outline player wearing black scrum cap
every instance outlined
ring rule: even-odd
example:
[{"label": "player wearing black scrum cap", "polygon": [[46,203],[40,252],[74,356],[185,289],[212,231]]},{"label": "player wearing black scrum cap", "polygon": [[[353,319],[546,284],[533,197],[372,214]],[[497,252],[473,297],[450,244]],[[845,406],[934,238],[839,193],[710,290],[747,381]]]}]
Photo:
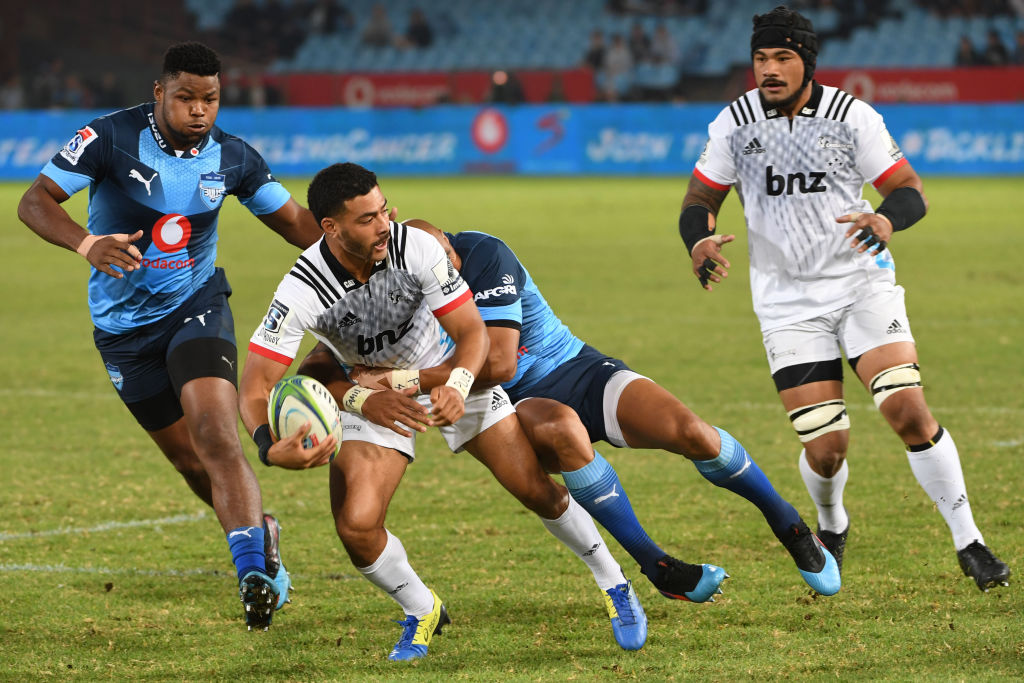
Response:
[{"label": "player wearing black scrum cap", "polygon": [[[850,423],[843,398],[843,354],[886,420],[904,442],[912,471],[949,525],[961,568],[983,591],[1008,581],[1010,569],[990,552],[974,522],[956,447],[951,434],[939,425],[925,402],[917,353],[888,242],[896,232],[910,227],[926,215],[927,205],[920,180],[872,107],[837,89],[813,80],[819,44],[810,20],[782,6],[753,19],[751,53],[756,87],[728,105],[709,126],[709,141],[697,162],[683,204],[678,228],[691,258],[692,271],[706,291],[724,280],[731,265],[721,251],[735,236],[715,234],[715,217],[733,184],[741,196],[748,231],[752,296],[773,380],[803,447],[798,460],[802,477],[818,509],[818,536],[841,563],[849,529],[849,518],[841,500],[848,472],[846,461]],[[870,181],[884,199],[875,211],[862,195],[863,185]]]}]

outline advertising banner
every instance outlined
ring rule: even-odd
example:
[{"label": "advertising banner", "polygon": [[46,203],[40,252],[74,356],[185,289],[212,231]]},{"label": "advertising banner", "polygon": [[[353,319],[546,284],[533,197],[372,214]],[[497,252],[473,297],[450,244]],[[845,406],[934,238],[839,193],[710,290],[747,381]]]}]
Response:
[{"label": "advertising banner", "polygon": [[[385,175],[527,174],[536,175],[688,175],[704,144],[707,124],[716,116],[722,105],[527,105],[515,107],[446,106],[421,109],[396,108],[377,110],[318,108],[222,109],[217,125],[245,139],[260,152],[277,175],[307,177],[335,161],[354,161]],[[1024,104],[1008,104],[878,105],[890,131],[921,175],[1024,174]],[[0,113],[0,179],[30,181],[46,163],[81,127],[103,112],[33,112]]]}]

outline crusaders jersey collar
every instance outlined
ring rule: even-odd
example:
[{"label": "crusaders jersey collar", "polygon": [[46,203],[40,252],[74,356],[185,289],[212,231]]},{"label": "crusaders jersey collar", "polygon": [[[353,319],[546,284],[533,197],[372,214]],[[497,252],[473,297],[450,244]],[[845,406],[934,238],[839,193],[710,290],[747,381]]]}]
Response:
[{"label": "crusaders jersey collar", "polygon": [[[817,81],[811,81],[811,94],[809,99],[797,114],[797,116],[814,117],[820,105],[823,94],[823,87]],[[760,102],[765,114],[766,119],[774,119],[785,115],[782,112],[768,104],[759,90],[758,95]]]},{"label": "crusaders jersey collar", "polygon": [[[320,242],[319,248],[321,255],[335,277],[347,293],[348,292],[357,289],[365,284],[361,282],[342,265],[330,250],[325,236]],[[387,259],[375,262],[373,269],[371,270],[370,277],[377,273],[387,269]]]},{"label": "crusaders jersey collar", "polygon": [[215,126],[211,124],[210,131],[195,145],[189,149],[183,151],[180,157],[172,146],[164,137],[160,131],[155,120],[155,102],[145,104],[143,109],[146,114],[150,131],[155,142],[162,151],[170,156],[181,158],[193,158],[199,155],[202,150],[206,147],[210,139]]}]

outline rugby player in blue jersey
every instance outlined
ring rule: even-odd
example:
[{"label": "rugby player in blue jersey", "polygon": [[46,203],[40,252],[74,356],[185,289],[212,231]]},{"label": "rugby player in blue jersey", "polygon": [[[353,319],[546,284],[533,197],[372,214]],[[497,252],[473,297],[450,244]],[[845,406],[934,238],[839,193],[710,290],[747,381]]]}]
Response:
[{"label": "rugby player in blue jersey", "polygon": [[[227,300],[232,292],[222,269],[215,267],[218,214],[226,195],[235,195],[257,218],[292,244],[305,249],[324,234],[308,209],[295,202],[251,146],[215,127],[220,95],[218,54],[200,43],[183,43],[168,48],[160,77],[154,84],[154,101],[99,117],[82,128],[47,164],[19,202],[18,217],[44,240],[80,254],[92,267],[88,288],[95,343],[118,395],[198,497],[214,509],[225,532],[239,579],[239,590],[249,628],[266,629],[286,599],[290,583],[277,548],[279,530],[275,518],[263,514],[259,484],[243,453],[237,430],[237,356],[233,319]],[[60,205],[72,194],[89,187],[88,229],[82,228]]]},{"label": "rugby player in blue jersey", "polygon": [[[423,221],[413,220],[406,223],[429,231],[438,239],[475,294],[475,301],[487,326],[491,342],[487,361],[477,377],[478,381],[500,383],[512,399],[529,440],[550,471],[560,472],[572,496],[621,543],[665,597],[701,602],[712,598],[726,574],[714,565],[694,565],[675,560],[650,539],[638,521],[616,472],[591,444],[602,439],[617,447],[656,448],[687,456],[706,479],[749,500],[761,511],[773,532],[793,558],[805,582],[820,594],[833,595],[840,589],[840,574],[834,558],[811,532],[794,507],[782,498],[743,447],[726,431],[706,423],[663,387],[629,369],[623,361],[605,355],[581,341],[557,318],[512,250],[499,239],[481,232],[444,233]],[[379,369],[357,368],[349,375],[363,385],[393,382],[392,373]],[[446,376],[446,365],[419,370],[419,389],[427,391]]]}]

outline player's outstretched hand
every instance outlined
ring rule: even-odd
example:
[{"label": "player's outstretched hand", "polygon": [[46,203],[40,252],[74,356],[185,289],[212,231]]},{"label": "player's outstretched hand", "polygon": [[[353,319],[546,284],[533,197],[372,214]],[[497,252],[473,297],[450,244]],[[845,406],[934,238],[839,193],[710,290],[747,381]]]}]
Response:
[{"label": "player's outstretched hand", "polygon": [[884,250],[893,232],[893,226],[887,217],[878,214],[855,212],[841,216],[836,219],[837,223],[852,223],[851,227],[846,231],[845,236],[852,239],[850,246],[860,254],[866,251],[877,254]]},{"label": "player's outstretched hand", "polygon": [[425,432],[431,422],[427,409],[412,397],[416,393],[416,389],[412,388],[400,391],[395,391],[389,388],[376,391],[367,398],[362,407],[362,415],[375,424],[388,428],[403,436],[411,436],[411,432],[402,428],[400,424],[419,432]]},{"label": "player's outstretched hand", "polygon": [[142,256],[140,251],[133,243],[143,236],[143,231],[139,230],[131,235],[121,233],[102,236],[92,235],[87,236],[79,248],[79,253],[86,258],[93,267],[108,275],[118,279],[123,278],[123,274],[112,267],[117,266],[125,272],[131,272],[140,267]]},{"label": "player's outstretched hand", "polygon": [[337,446],[337,442],[334,436],[330,436],[323,442],[309,448],[303,447],[303,440],[308,434],[311,429],[311,423],[307,422],[304,427],[293,434],[274,443],[267,453],[267,458],[273,465],[294,470],[301,470],[321,466],[328,463]]},{"label": "player's outstretched hand", "polygon": [[430,393],[430,397],[433,407],[429,424],[433,426],[442,426],[452,424],[462,417],[465,412],[465,404],[461,394],[453,387],[446,385],[441,385],[433,388]]},{"label": "player's outstretched hand", "polygon": [[722,253],[722,246],[735,240],[735,235],[729,234],[727,235],[713,235],[700,241],[695,245],[691,254],[692,264],[692,271],[698,279],[701,286],[708,291],[712,291],[711,282],[720,283],[722,279],[728,276],[728,269],[732,266]]}]

